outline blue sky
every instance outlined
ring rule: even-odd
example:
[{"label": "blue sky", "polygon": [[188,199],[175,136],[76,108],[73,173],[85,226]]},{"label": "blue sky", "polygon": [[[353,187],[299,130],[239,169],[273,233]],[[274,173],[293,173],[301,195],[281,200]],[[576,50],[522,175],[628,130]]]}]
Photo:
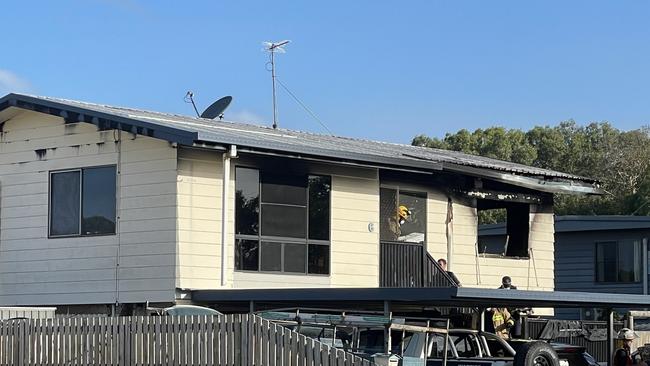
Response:
[{"label": "blue sky", "polygon": [[[417,133],[443,137],[445,132],[494,126],[525,128],[538,124],[553,124],[572,118],[581,123],[607,120],[620,129],[633,129],[650,123],[650,1],[404,1],[210,1],[62,0],[58,1],[14,1],[3,3],[0,25],[4,41],[0,57],[0,95],[13,90],[45,95],[192,115],[191,106],[182,102],[186,90],[193,90],[200,110],[221,96],[232,95],[235,101],[226,112],[226,118],[270,125],[272,117],[270,75],[265,68],[268,57],[262,50],[262,41],[292,40],[285,54],[278,56],[278,77],[338,135],[408,143]],[[280,88],[279,93],[279,126],[323,133],[323,129]]]}]

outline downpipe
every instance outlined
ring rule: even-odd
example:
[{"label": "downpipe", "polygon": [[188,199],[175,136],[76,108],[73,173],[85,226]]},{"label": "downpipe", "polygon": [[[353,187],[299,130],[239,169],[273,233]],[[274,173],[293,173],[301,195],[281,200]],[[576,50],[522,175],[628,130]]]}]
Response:
[{"label": "downpipe", "polygon": [[223,154],[223,164],[222,198],[221,207],[222,211],[221,240],[221,286],[225,287],[227,283],[226,278],[226,273],[227,261],[226,254],[227,230],[229,193],[230,181],[231,159],[237,158],[237,145],[231,145],[228,151]]}]

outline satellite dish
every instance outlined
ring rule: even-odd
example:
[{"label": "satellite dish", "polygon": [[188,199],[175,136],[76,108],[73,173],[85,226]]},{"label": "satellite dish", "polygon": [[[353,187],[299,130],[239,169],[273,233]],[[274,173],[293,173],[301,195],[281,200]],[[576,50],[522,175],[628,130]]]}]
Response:
[{"label": "satellite dish", "polygon": [[223,113],[232,101],[232,96],[226,96],[221,98],[210,105],[200,116],[201,118],[214,119],[218,117],[222,119]]}]

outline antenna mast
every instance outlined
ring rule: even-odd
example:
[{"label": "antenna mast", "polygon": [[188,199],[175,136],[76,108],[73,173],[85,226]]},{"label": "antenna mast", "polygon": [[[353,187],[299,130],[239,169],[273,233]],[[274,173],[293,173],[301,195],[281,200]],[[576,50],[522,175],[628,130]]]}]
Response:
[{"label": "antenna mast", "polygon": [[285,53],[283,46],[287,45],[291,41],[287,40],[278,42],[264,42],[265,48],[266,51],[270,52],[270,62],[266,64],[268,67],[269,63],[271,68],[272,82],[272,91],[273,113],[273,128],[276,129],[277,127],[277,115],[276,92],[276,86],[275,65],[274,56],[275,52],[281,53]]},{"label": "antenna mast", "polygon": [[193,98],[194,94],[192,91],[188,91],[184,99],[186,103],[191,103],[196,113],[197,117],[200,117],[199,113]]}]

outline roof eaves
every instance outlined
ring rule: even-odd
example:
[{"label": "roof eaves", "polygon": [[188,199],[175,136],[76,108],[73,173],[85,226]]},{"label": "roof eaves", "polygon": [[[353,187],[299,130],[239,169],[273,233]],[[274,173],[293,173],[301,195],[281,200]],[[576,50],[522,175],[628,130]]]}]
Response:
[{"label": "roof eaves", "polygon": [[600,195],[605,192],[596,184],[586,181],[578,181],[574,180],[566,181],[534,177],[499,171],[495,169],[481,168],[450,163],[443,163],[443,170],[445,170],[481,177],[489,178],[497,181],[535,190],[549,193],[580,194],[589,194]]},{"label": "roof eaves", "polygon": [[198,137],[198,133],[169,127],[160,125],[134,118],[129,118],[98,111],[88,108],[83,108],[55,101],[19,94],[12,93],[0,98],[0,111],[12,107],[39,112],[66,118],[71,118],[76,115],[77,120],[94,124],[101,128],[113,128],[129,132],[142,134],[168,141],[191,146]]}]

